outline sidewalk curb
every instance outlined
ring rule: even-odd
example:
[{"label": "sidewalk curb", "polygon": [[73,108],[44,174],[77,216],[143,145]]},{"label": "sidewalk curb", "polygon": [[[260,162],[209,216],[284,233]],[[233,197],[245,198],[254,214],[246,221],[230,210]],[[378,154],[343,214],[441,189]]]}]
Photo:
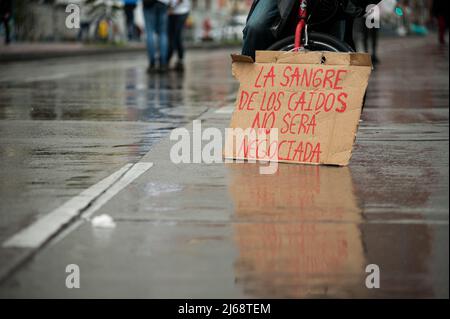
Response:
[{"label": "sidewalk curb", "polygon": [[[0,52],[0,63],[5,63],[27,61],[40,60],[53,58],[76,57],[89,56],[107,54],[134,53],[147,51],[145,45],[140,46],[124,47],[115,46],[105,47],[97,47],[95,46],[83,48],[75,50],[54,50],[34,52],[30,51],[20,52]],[[239,51],[240,47],[236,45],[218,44],[190,44],[186,45],[186,50],[207,50],[214,49],[235,48]]]},{"label": "sidewalk curb", "polygon": [[16,62],[25,61],[39,60],[52,58],[69,57],[74,57],[95,55],[100,54],[107,54],[135,52],[139,52],[144,51],[144,48],[136,47],[138,48],[119,48],[115,47],[113,48],[89,48],[78,50],[70,51],[58,51],[38,52],[4,53],[0,53],[0,63]]}]

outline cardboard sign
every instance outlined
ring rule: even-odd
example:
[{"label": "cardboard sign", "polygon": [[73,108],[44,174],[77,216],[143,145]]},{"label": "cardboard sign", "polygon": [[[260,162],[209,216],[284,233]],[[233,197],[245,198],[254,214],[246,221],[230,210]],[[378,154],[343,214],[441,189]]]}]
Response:
[{"label": "cardboard sign", "polygon": [[[345,166],[349,163],[361,113],[363,100],[372,68],[370,55],[361,53],[257,51],[255,63],[250,57],[232,54],[232,66],[233,74],[241,83],[231,121],[230,128],[239,128],[250,134],[245,134],[238,137],[234,133],[228,132],[224,152],[225,158],[265,160],[296,163],[337,165]],[[274,131],[278,132],[276,140],[270,139],[269,134]]]}]

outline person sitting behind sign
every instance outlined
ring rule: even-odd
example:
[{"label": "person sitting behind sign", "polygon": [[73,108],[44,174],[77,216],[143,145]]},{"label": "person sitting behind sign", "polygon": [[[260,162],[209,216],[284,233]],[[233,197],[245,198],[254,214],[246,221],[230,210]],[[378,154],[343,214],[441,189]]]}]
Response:
[{"label": "person sitting behind sign", "polygon": [[[278,40],[284,29],[290,22],[294,12],[299,4],[299,0],[254,0],[248,16],[246,25],[243,31],[244,39],[242,54],[253,57],[254,59],[256,50],[265,50]],[[381,0],[338,0],[339,7],[338,12],[327,22],[319,26],[319,31],[332,35],[345,42],[354,48],[353,35],[353,19],[358,16],[365,14],[366,7],[370,4],[376,4]]]}]

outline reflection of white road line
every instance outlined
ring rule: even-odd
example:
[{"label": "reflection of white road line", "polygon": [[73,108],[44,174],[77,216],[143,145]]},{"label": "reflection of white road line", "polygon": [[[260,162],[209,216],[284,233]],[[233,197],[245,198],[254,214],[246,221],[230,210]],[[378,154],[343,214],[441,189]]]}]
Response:
[{"label": "reflection of white road line", "polygon": [[[108,65],[106,66],[92,66],[89,68],[74,69],[70,72],[66,72],[46,75],[32,76],[22,80],[27,83],[37,82],[44,81],[49,81],[65,79],[74,76],[79,76],[99,72],[109,71],[112,68]],[[123,63],[116,67],[121,68],[137,68],[141,66],[140,64],[134,62],[132,63]]]},{"label": "reflection of white road line", "polygon": [[232,114],[234,110],[234,106],[225,106],[215,111],[216,114]]},{"label": "reflection of white road line", "polygon": [[83,213],[83,217],[89,217],[109,200],[133,181],[153,166],[153,163],[148,163],[142,162],[135,164],[127,164],[117,171],[96,184],[90,187],[71,199],[61,206],[13,236],[10,239],[3,243],[3,247],[32,248],[37,248],[41,246],[68,224]]},{"label": "reflection of white road line", "polygon": [[32,82],[44,81],[59,80],[70,76],[70,74],[68,73],[59,73],[61,74],[56,74],[44,76],[32,77],[25,79],[24,83],[25,82],[27,83]]}]

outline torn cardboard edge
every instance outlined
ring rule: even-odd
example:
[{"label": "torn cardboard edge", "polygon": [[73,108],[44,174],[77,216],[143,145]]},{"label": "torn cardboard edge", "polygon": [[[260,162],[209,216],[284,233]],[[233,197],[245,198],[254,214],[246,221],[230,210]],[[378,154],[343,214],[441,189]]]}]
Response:
[{"label": "torn cardboard edge", "polygon": [[312,64],[336,66],[340,65],[343,66],[359,66],[372,67],[372,63],[371,56],[366,53],[344,53],[338,52],[316,51],[285,52],[281,51],[256,51],[256,59],[254,60],[248,56],[237,54],[231,54],[231,58],[233,63],[237,62],[242,63],[263,63],[286,64]]}]

